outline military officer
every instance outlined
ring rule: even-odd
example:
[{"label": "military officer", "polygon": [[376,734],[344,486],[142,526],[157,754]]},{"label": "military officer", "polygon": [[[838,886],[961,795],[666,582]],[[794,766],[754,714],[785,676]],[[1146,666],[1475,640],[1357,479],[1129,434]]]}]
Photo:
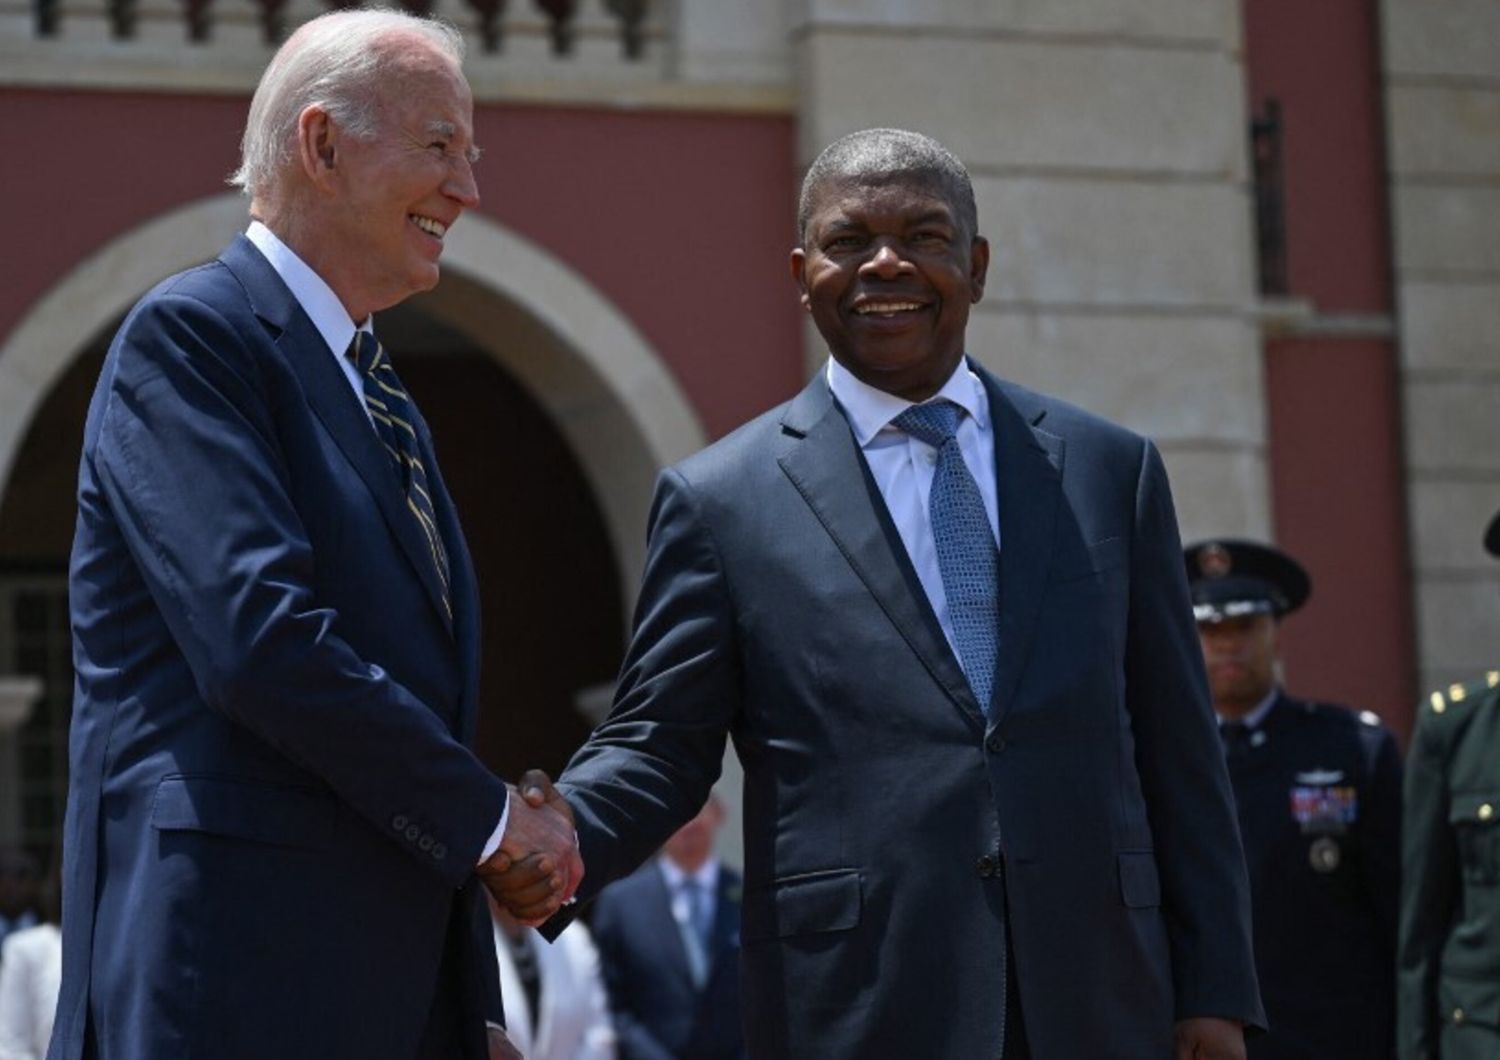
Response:
[{"label": "military officer", "polygon": [[1374,714],[1292,698],[1279,686],[1278,669],[1279,622],[1306,602],[1312,585],[1301,565],[1280,550],[1247,541],[1217,539],[1185,549],[1191,595],[1233,789],[1251,885],[1256,960],[1270,1031],[1247,1042],[1249,1060],[1387,1060],[1394,1049],[1393,990],[1398,891],[1401,764],[1395,739]]},{"label": "military officer", "polygon": [[[1398,981],[1398,1055],[1403,1060],[1492,1060],[1500,1056],[1500,671],[1491,671],[1474,684],[1455,684],[1433,694],[1420,706],[1411,744],[1406,784]],[[1483,544],[1492,555],[1500,556],[1500,517],[1498,513],[1489,526]]]}]

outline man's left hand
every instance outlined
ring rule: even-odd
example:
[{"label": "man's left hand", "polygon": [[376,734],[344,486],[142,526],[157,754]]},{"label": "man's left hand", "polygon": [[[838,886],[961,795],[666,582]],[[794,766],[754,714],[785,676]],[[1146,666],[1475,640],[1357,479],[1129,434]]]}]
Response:
[{"label": "man's left hand", "polygon": [[1176,1025],[1174,1060],[1246,1060],[1243,1026],[1238,1021],[1208,1017],[1196,1017],[1179,1021]]}]

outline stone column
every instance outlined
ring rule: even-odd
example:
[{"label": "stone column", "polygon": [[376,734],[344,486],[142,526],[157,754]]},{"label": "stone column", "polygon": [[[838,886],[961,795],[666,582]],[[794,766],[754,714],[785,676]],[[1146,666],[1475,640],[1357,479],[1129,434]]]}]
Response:
[{"label": "stone column", "polygon": [[[970,353],[1001,375],[1062,397],[1154,437],[1167,457],[1185,536],[1268,533],[1269,521],[1261,356],[1255,306],[1239,5],[1228,0],[794,0],[792,35],[800,98],[800,155],[803,166],[832,138],[869,125],[909,127],[936,137],[966,161],[976,182],[981,228],[994,247],[988,290],[969,328]],[[809,331],[810,364],[826,355]]]},{"label": "stone column", "polygon": [[1420,674],[1428,689],[1473,679],[1500,663],[1500,564],[1484,553],[1479,542],[1487,521],[1500,506],[1500,192],[1500,7],[1491,0],[1384,0],[1381,6],[1404,411],[1409,511]]}]

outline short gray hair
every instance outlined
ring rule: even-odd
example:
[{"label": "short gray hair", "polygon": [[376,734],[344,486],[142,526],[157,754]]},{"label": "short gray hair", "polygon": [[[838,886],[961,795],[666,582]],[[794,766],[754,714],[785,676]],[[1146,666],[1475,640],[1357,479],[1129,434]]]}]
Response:
[{"label": "short gray hair", "polygon": [[931,137],[912,131],[888,128],[874,128],[851,133],[833,142],[820,153],[809,168],[801,185],[797,217],[797,239],[803,239],[811,215],[815,193],[824,183],[845,180],[861,183],[873,183],[895,177],[915,177],[942,183],[952,195],[959,221],[971,237],[977,234],[977,209],[969,172],[955,155]]},{"label": "short gray hair", "polygon": [[252,198],[272,189],[280,172],[293,157],[298,119],[307,106],[321,105],[343,130],[360,139],[372,139],[378,126],[379,83],[401,59],[401,49],[392,47],[393,38],[420,36],[461,66],[465,47],[461,32],[447,23],[383,9],[360,9],[329,12],[304,24],[281,46],[264,72],[252,99],[241,146],[241,164],[228,181]]}]

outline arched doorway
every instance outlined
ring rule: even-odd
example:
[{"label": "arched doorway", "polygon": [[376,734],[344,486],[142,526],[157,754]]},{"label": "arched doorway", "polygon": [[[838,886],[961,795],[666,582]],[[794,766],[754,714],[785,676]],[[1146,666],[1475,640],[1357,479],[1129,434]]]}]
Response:
[{"label": "arched doorway", "polygon": [[[581,693],[609,685],[618,663],[643,559],[645,520],[657,468],[693,451],[705,441],[696,416],[655,353],[620,311],[582,277],[537,246],[480,217],[468,217],[450,236],[442,285],[382,316],[377,325],[434,429],[444,470],[463,513],[486,601],[486,714],[479,737],[487,761],[508,777],[530,764],[557,770],[589,728],[577,709]],[[18,758],[23,789],[15,806],[27,836],[35,839],[61,810],[69,697],[65,570],[72,529],[72,500],[83,418],[104,350],[125,311],[155,280],[213,256],[244,223],[243,200],[224,195],[186,206],[116,239],[80,265],[33,308],[0,348],[0,579],[26,585],[0,631],[18,657],[0,668],[42,673],[48,685],[27,741],[0,735],[0,754]],[[43,644],[43,652],[23,656],[22,644]]]}]

